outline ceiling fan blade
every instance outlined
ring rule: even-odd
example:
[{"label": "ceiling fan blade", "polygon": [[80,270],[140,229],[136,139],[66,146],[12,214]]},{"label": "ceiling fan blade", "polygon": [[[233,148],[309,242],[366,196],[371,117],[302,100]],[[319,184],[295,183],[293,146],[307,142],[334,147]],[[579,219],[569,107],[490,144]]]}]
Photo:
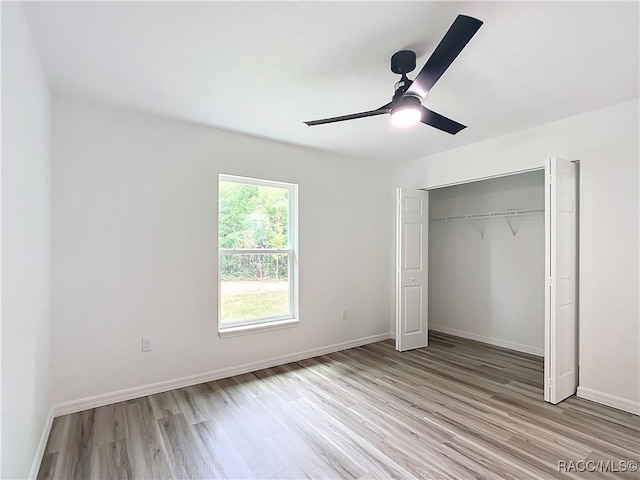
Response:
[{"label": "ceiling fan blade", "polygon": [[423,98],[447,69],[479,29],[483,22],[475,18],[463,15],[458,16],[410,86],[405,95],[409,94]]},{"label": "ceiling fan blade", "polygon": [[421,122],[448,133],[454,135],[465,128],[466,126],[430,110],[423,106],[422,109],[422,113]]},{"label": "ceiling fan blade", "polygon": [[390,107],[391,103],[379,108],[379,109],[363,112],[347,115],[317,120],[303,122],[308,126],[312,126],[331,123],[362,118],[379,115],[385,114],[390,112]]}]

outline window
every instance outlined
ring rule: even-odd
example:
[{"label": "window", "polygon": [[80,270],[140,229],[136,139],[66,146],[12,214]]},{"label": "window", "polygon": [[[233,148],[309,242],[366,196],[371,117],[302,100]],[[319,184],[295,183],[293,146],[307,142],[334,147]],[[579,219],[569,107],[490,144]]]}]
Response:
[{"label": "window", "polygon": [[291,184],[224,175],[219,176],[219,215],[218,220],[219,238],[219,331],[221,336],[241,334],[264,329],[291,326],[297,324],[297,265],[296,248],[297,230],[296,225],[297,185]]}]

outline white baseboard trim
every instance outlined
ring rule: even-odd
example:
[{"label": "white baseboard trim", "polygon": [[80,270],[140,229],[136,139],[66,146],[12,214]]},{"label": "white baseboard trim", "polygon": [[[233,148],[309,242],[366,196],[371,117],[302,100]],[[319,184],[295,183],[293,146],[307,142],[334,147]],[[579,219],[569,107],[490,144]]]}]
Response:
[{"label": "white baseboard trim", "polygon": [[57,404],[53,406],[53,413],[56,417],[106,405],[185,387],[255,371],[339,351],[385,340],[392,338],[390,333],[384,333],[349,341],[294,353],[263,360],[178,378],[84,398]]},{"label": "white baseboard trim", "polygon": [[640,403],[588,388],[580,386],[577,387],[577,396],[591,401],[605,405],[637,415],[640,415]]},{"label": "white baseboard trim", "polygon": [[450,328],[445,326],[435,325],[429,325],[429,329],[438,332],[473,340],[504,348],[542,357],[544,356],[544,348],[539,348],[503,340],[474,333]]},{"label": "white baseboard trim", "polygon": [[31,480],[35,480],[37,477],[45,451],[51,429],[54,417],[54,410],[52,407],[49,411],[37,449],[32,464],[28,477]]}]

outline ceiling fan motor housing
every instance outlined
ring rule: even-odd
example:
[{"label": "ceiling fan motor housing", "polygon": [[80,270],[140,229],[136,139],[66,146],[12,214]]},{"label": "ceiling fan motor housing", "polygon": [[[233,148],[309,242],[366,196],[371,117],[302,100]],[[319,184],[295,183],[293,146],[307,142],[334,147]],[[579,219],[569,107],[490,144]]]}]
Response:
[{"label": "ceiling fan motor housing", "polygon": [[410,95],[407,95],[398,100],[393,106],[391,111],[392,115],[395,111],[406,109],[415,109],[420,110],[422,104],[422,100],[418,97]]},{"label": "ceiling fan motor housing", "polygon": [[392,55],[391,60],[391,69],[393,73],[404,75],[412,71],[416,68],[416,56],[415,52],[408,50],[399,51]]}]

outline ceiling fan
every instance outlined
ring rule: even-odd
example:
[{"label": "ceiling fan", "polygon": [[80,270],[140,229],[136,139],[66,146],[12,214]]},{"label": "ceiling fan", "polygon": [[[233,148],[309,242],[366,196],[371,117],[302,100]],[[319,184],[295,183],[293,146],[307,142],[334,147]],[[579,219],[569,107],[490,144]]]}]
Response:
[{"label": "ceiling fan", "polygon": [[416,66],[416,56],[414,52],[409,50],[403,50],[395,53],[391,58],[391,70],[395,73],[401,75],[401,79],[395,84],[395,92],[391,102],[377,109],[353,114],[304,122],[307,126],[312,126],[380,115],[390,113],[393,126],[408,126],[421,122],[453,135],[467,127],[422,106],[423,99],[479,29],[483,22],[475,18],[464,15],[459,15],[423,67],[413,81],[408,79],[406,74],[414,70]]}]

